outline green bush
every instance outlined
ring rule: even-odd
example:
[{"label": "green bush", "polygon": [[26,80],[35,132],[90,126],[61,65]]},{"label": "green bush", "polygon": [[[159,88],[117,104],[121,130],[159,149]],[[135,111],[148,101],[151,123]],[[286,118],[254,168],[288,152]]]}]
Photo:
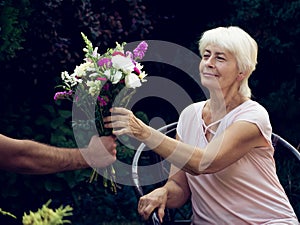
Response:
[{"label": "green bush", "polygon": [[24,34],[28,26],[28,18],[31,12],[30,4],[29,0],[16,1],[6,0],[1,0],[0,3],[0,61],[5,59],[6,60],[15,57],[17,51],[24,48],[22,46],[25,40]]}]

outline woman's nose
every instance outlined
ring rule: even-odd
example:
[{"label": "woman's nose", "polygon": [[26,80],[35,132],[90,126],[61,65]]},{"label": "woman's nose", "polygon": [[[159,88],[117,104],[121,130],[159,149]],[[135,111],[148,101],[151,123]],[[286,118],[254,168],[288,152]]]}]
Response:
[{"label": "woman's nose", "polygon": [[214,64],[213,59],[214,58],[210,57],[206,59],[205,62],[205,66],[210,67],[214,67]]}]

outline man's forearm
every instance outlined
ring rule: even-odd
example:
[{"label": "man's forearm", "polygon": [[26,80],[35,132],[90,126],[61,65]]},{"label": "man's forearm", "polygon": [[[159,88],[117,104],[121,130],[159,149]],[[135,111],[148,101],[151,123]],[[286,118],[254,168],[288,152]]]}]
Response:
[{"label": "man's forearm", "polygon": [[46,174],[65,171],[78,169],[87,168],[88,166],[81,154],[80,149],[74,149],[60,148],[51,146],[33,141],[27,140],[17,140],[15,144],[16,144],[18,150],[14,154],[13,158],[10,163],[11,170],[15,172],[27,174]]},{"label": "man's forearm", "polygon": [[78,149],[76,148],[64,148],[56,147],[37,142],[35,141],[14,139],[0,134],[0,169],[19,173],[34,174],[44,174],[81,169],[92,167],[97,168],[103,168],[113,163],[116,159],[116,145],[114,137],[110,136],[99,137],[98,135],[92,136],[87,147]]},{"label": "man's forearm", "polygon": [[[60,148],[47,145],[27,140],[28,141],[24,141],[24,164],[25,168],[29,168],[29,173],[41,174],[59,172],[80,169],[89,167],[88,165],[82,156],[81,152],[77,149]],[[22,165],[22,162],[19,163]]]}]

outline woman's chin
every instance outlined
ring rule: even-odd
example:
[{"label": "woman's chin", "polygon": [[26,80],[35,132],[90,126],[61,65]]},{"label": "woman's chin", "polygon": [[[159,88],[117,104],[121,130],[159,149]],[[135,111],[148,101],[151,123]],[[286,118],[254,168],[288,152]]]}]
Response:
[{"label": "woman's chin", "polygon": [[218,80],[215,78],[212,79],[212,78],[208,79],[201,79],[201,84],[205,87],[209,89],[220,89],[220,86]]}]

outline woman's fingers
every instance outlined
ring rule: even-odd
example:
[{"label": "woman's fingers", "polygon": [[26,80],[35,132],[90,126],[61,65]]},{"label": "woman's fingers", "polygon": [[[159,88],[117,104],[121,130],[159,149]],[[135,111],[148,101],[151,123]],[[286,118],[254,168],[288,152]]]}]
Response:
[{"label": "woman's fingers", "polygon": [[112,128],[113,130],[113,134],[118,136],[119,135],[126,134],[131,135],[131,130],[129,126],[129,121],[124,119],[124,120],[117,119],[119,118],[119,117],[115,119],[117,120],[112,119],[113,121],[114,122],[107,123],[106,122],[104,126],[107,128]]},{"label": "woman's fingers", "polygon": [[128,126],[129,121],[130,117],[128,115],[124,114],[116,114],[114,115],[108,116],[103,119],[106,128],[115,128]]},{"label": "woman's fingers", "polygon": [[165,214],[165,208],[166,207],[163,206],[159,207],[158,212],[158,216],[161,223],[163,222],[163,218]]},{"label": "woman's fingers", "polygon": [[121,114],[129,114],[133,113],[129,110],[125,108],[119,107],[114,107],[110,109],[111,114],[112,113]]},{"label": "woman's fingers", "polygon": [[145,139],[145,135],[146,133],[146,138],[150,135],[149,132],[146,132],[147,127],[146,126],[143,122],[136,117],[135,116],[132,111],[128,110],[129,109],[115,107],[110,110],[112,114],[111,116],[104,118],[104,126],[107,128],[111,128],[113,129],[113,133],[114,135],[118,135],[127,134],[139,140],[143,140]]},{"label": "woman's fingers", "polygon": [[152,204],[145,202],[147,201],[140,200],[139,204],[138,205],[138,211],[140,215],[141,215],[143,219],[148,220],[149,217],[155,208],[154,208]]},{"label": "woman's fingers", "polygon": [[110,122],[112,123],[107,123],[106,122],[105,127],[110,128],[124,128],[128,127],[128,120],[116,120],[114,121]]},{"label": "woman's fingers", "polygon": [[[163,194],[155,189],[153,192],[141,197],[138,204],[138,211],[141,216],[146,220],[150,217],[153,211],[157,208],[158,210],[158,216],[161,223],[164,216],[165,205],[165,198],[162,196],[160,194]],[[159,195],[157,195],[157,191],[158,193]]]},{"label": "woman's fingers", "polygon": [[125,134],[132,136],[131,132],[129,128],[125,128],[121,129],[117,129],[119,130],[113,129],[112,133],[117,136]]},{"label": "woman's fingers", "polygon": [[130,121],[134,116],[132,112],[131,111],[124,108],[120,108],[116,107],[110,110],[112,114],[113,115],[104,118],[105,125],[103,125],[107,128],[112,128],[113,130],[113,134],[118,135],[127,134],[131,135],[132,131],[130,125]]},{"label": "woman's fingers", "polygon": [[117,114],[119,115],[113,115],[105,117],[103,120],[106,124],[108,122],[123,121],[127,121],[127,122],[129,121],[129,117],[126,115],[121,115]]},{"label": "woman's fingers", "polygon": [[[152,213],[155,209],[152,205],[148,205],[143,207],[139,209],[138,210],[139,214],[141,215],[144,220],[148,220]],[[163,207],[159,207],[158,210],[158,216],[161,223],[163,222],[163,218],[165,213],[164,214],[164,209]]]},{"label": "woman's fingers", "polygon": [[[128,125],[129,120],[132,118],[133,114],[132,112],[124,108],[113,108],[109,111],[111,111],[111,116],[108,116],[103,119],[104,122],[107,123],[107,127],[111,126],[111,124],[109,124],[114,122],[114,125],[118,125],[115,122],[123,122],[127,122]],[[120,125],[122,125],[121,123]],[[111,128],[113,127],[109,127]]]}]

